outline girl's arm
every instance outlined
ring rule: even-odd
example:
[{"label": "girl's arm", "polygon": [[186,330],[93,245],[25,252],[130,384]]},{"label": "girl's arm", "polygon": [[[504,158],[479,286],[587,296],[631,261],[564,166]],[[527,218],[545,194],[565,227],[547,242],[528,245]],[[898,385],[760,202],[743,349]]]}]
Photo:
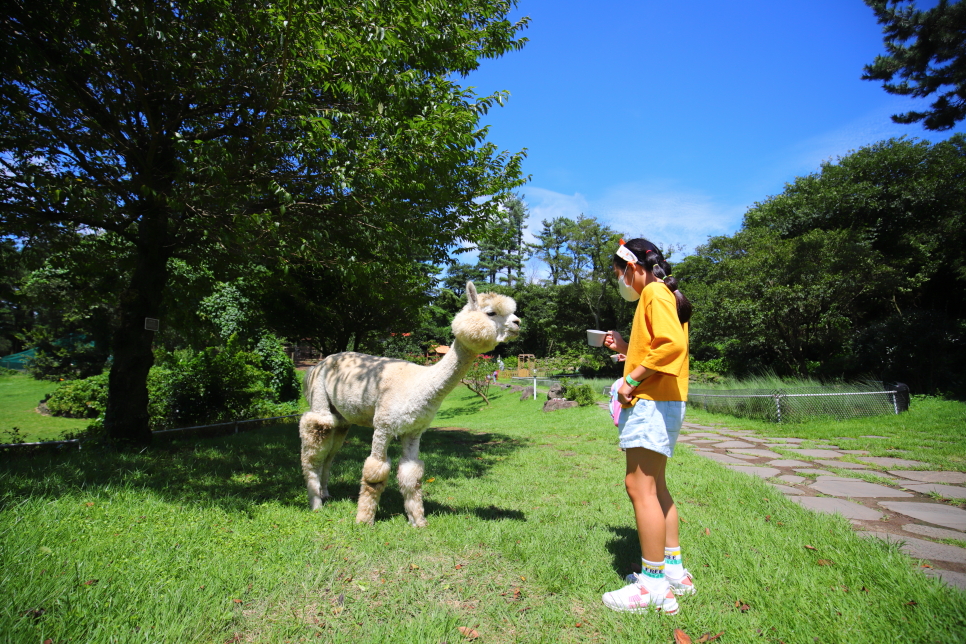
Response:
[{"label": "girl's arm", "polygon": [[629,383],[628,378],[638,382],[642,382],[657,372],[642,365],[637,365],[624,379],[618,391],[618,401],[622,404],[630,404],[636,386]]}]

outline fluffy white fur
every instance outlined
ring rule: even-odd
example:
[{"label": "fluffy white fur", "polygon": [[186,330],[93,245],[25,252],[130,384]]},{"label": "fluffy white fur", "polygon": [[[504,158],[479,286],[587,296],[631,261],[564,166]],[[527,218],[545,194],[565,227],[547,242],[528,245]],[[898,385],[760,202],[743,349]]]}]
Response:
[{"label": "fluffy white fur", "polygon": [[329,496],[327,485],[331,466],[351,424],[374,427],[372,450],[364,465],[356,520],[360,523],[373,523],[379,499],[389,477],[390,463],[387,454],[388,443],[394,436],[401,441],[402,455],[397,474],[406,514],[411,525],[426,526],[421,492],[424,464],[418,457],[420,437],[429,426],[445,396],[457,385],[472,365],[477,355],[494,349],[498,343],[518,337],[521,320],[514,314],[516,306],[512,298],[493,293],[478,295],[471,281],[467,285],[467,303],[451,322],[455,340],[451,349],[437,364],[427,367],[400,360],[349,352],[328,356],[306,374],[305,391],[311,409],[301,417],[300,426],[302,467],[306,482],[310,508],[317,509]]}]

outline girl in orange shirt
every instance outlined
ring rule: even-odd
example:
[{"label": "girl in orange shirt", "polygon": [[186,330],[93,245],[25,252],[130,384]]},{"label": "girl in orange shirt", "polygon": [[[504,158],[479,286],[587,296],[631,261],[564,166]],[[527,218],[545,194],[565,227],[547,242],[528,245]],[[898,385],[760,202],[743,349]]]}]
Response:
[{"label": "girl in orange shirt", "polygon": [[626,354],[624,380],[617,393],[622,408],[619,416],[620,444],[626,455],[625,485],[634,509],[642,555],[642,573],[628,575],[626,587],[603,595],[603,603],[614,610],[636,612],[654,609],[673,614],[679,610],[675,595],[695,593],[694,581],[681,562],[677,511],[665,481],[666,460],[671,457],[683,421],[688,383],[688,323],[692,310],[690,302],[677,288],[677,280],[671,276],[672,268],[655,245],[645,239],[635,239],[621,245],[612,261],[621,294],[627,301],[638,301],[629,342],[612,330],[603,343],[610,349]]}]

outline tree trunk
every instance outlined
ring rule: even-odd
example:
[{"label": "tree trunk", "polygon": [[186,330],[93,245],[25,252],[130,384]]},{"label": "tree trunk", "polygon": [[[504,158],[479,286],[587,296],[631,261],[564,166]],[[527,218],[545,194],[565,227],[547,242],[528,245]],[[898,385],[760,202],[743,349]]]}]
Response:
[{"label": "tree trunk", "polygon": [[152,436],[149,426],[147,377],[154,360],[152,348],[155,332],[145,329],[145,318],[158,319],[162,300],[162,294],[168,278],[167,265],[167,254],[161,242],[153,243],[138,244],[136,266],[129,285],[120,296],[120,323],[114,334],[114,358],[109,377],[108,399],[105,416],[105,429],[110,439],[120,447],[144,446],[151,444]]}]

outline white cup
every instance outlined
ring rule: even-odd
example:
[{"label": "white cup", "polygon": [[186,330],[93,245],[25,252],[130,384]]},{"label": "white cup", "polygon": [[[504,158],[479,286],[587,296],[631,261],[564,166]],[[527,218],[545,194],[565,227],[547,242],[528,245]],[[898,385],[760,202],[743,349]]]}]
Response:
[{"label": "white cup", "polygon": [[594,330],[587,329],[587,341],[590,346],[598,347],[602,346],[604,339],[607,333],[606,331]]},{"label": "white cup", "polygon": [[616,364],[619,360],[620,356],[620,354],[613,354],[609,357],[611,361]]}]

